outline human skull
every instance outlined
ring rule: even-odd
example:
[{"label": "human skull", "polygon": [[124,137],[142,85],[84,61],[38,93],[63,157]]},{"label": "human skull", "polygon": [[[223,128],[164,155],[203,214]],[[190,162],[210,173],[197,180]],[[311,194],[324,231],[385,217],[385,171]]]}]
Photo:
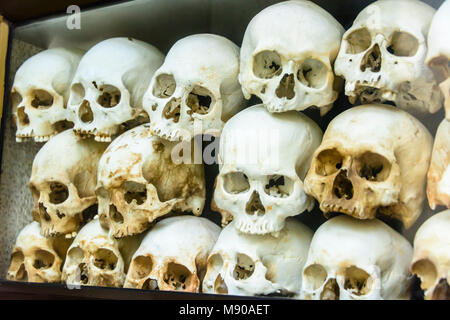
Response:
[{"label": "human skull", "polygon": [[312,240],[307,261],[303,270],[302,298],[314,300],[378,300],[409,299],[410,278],[409,266],[413,253],[412,246],[405,238],[378,219],[362,221],[345,216],[339,216],[329,220],[319,227]]},{"label": "human skull", "polygon": [[414,253],[411,266],[411,271],[421,279],[421,286],[425,293],[425,299],[442,300],[450,300],[450,236],[448,231],[450,227],[450,210],[446,210],[429,218],[417,231],[414,241]]},{"label": "human skull", "polygon": [[81,223],[97,213],[97,199],[95,193],[97,174],[97,165],[101,155],[107,146],[92,140],[78,140],[71,128],[51,138],[39,151],[34,159],[30,181],[30,187],[34,201],[33,218],[41,224],[41,234],[46,237],[64,235],[71,237],[79,230]]},{"label": "human skull", "polygon": [[[227,120],[244,107],[244,100],[238,80],[239,66],[239,48],[229,40],[221,36],[210,34],[196,34],[184,38],[176,42],[170,50],[163,64],[155,73],[149,88],[144,97],[144,109],[149,114],[153,131],[160,136],[173,141],[181,139],[186,136],[192,137],[196,134],[207,133],[218,135]],[[195,121],[199,121],[199,131],[195,132]]]},{"label": "human skull", "polygon": [[66,254],[67,249],[70,244],[70,240],[63,238],[45,238],[40,233],[40,227],[39,223],[34,221],[23,228],[18,235],[11,257],[10,266],[7,275],[7,280],[52,283],[61,281],[61,271]]},{"label": "human skull", "polygon": [[220,228],[209,220],[200,217],[184,216],[166,218],[157,223],[145,236],[139,248],[134,255],[126,279],[124,288],[155,289],[173,291],[199,292],[201,283],[206,272],[206,265],[208,256],[219,236]]},{"label": "human skull", "polygon": [[439,126],[437,130],[432,154],[430,167],[428,173],[427,194],[430,207],[434,210],[438,204],[450,208],[450,122],[444,119]]},{"label": "human skull", "polygon": [[142,98],[156,69],[162,64],[164,56],[158,49],[144,42],[130,38],[112,38],[98,43],[83,56],[72,82],[68,108],[73,114],[74,128],[75,133],[81,137],[94,136],[96,141],[111,142],[111,136],[117,134],[126,127],[132,126],[134,122],[139,123],[147,118],[142,106]]},{"label": "human skull", "polygon": [[[176,150],[178,144],[160,138],[153,134],[150,128],[150,124],[143,124],[128,131],[121,135],[113,141],[99,161],[98,180],[97,192],[99,205],[99,215],[103,226],[109,228],[114,237],[122,237],[140,233],[146,230],[155,219],[174,211],[189,211],[196,215],[201,215],[205,200],[205,185],[203,164],[199,164],[183,162],[177,163],[172,155]],[[192,152],[196,151],[195,145]]]},{"label": "human skull", "polygon": [[257,105],[246,109],[229,120],[225,126],[221,137],[219,153],[220,172],[216,179],[212,208],[222,213],[222,224],[226,224],[232,217],[235,221],[235,227],[243,233],[262,234],[280,231],[284,225],[284,221],[287,217],[297,215],[306,210],[312,210],[315,201],[304,193],[302,182],[310,165],[313,153],[320,143],[322,136],[321,130],[313,121],[303,114],[294,111],[278,114],[270,114],[263,105]]},{"label": "human skull", "polygon": [[252,94],[258,96],[270,112],[284,112],[290,110],[303,110],[311,106],[319,107],[323,116],[331,108],[333,103],[337,98],[340,88],[338,79],[334,75],[332,66],[339,50],[340,42],[344,29],[330,14],[312,2],[308,1],[286,1],[266,8],[256,15],[249,24],[245,33],[241,50],[241,58],[239,79],[245,97],[249,99]]},{"label": "human skull", "polygon": [[394,102],[397,106],[410,112],[428,112],[433,113],[441,109],[442,96],[430,70],[424,64],[427,51],[426,40],[428,28],[435,10],[427,4],[417,0],[380,0],[371,4],[359,13],[351,28],[344,34],[339,54],[335,63],[335,70],[336,74],[345,78],[345,93],[349,98],[350,102],[354,103],[358,100],[363,104],[389,101]]},{"label": "human skull", "polygon": [[274,296],[299,297],[302,279],[301,271],[306,261],[309,248],[313,233],[308,227],[292,219],[288,219],[284,227],[279,233],[278,237],[269,234],[265,235],[250,235],[239,232],[233,222],[224,228],[208,259],[207,273],[203,282],[203,292],[208,293],[255,296],[269,295]]},{"label": "human skull", "polygon": [[340,114],[329,123],[320,146],[316,151],[311,166],[305,179],[305,192],[318,200],[321,210],[326,214],[332,212],[341,212],[360,219],[372,219],[379,214],[401,220],[406,228],[410,227],[421,213],[425,194],[425,181],[431,155],[432,137],[426,128],[416,119],[406,112],[394,107],[383,105],[367,105],[352,108]]},{"label": "human skull", "polygon": [[130,260],[139,245],[139,238],[133,237],[118,240],[113,238],[108,234],[108,230],[102,227],[98,219],[94,219],[84,226],[80,231],[67,251],[67,258],[63,268],[62,279],[66,284],[73,285],[103,286],[114,287],[122,287]]},{"label": "human skull", "polygon": [[436,79],[444,96],[445,100],[444,106],[446,113],[446,117],[450,122],[450,41],[448,41],[448,30],[450,30],[450,1],[446,0],[441,6],[433,17],[428,34],[428,50],[426,59],[426,63],[433,71]]},{"label": "human skull", "polygon": [[69,91],[71,82],[83,53],[74,49],[58,48],[52,48],[41,52],[33,56],[24,62],[16,72],[11,93],[11,100],[14,120],[17,126],[16,141],[19,142],[32,138],[38,142],[45,142],[52,136],[61,131],[70,127],[70,115],[66,108],[66,104],[69,97]]}]

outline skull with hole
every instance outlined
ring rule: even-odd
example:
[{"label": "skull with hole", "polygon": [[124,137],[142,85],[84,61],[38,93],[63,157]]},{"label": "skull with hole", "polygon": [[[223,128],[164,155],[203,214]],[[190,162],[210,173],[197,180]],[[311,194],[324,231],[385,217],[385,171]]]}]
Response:
[{"label": "skull with hole", "polygon": [[66,104],[69,97],[70,84],[75,73],[82,56],[82,52],[73,49],[57,48],[53,48],[41,52],[31,57],[22,64],[16,73],[11,93],[11,100],[14,120],[17,126],[16,141],[19,142],[33,138],[38,142],[44,142],[57,133],[74,125],[70,121],[70,114],[66,108]]},{"label": "skull with hole", "polygon": [[411,244],[401,235],[384,223],[376,219],[363,221],[344,216],[339,216],[329,220],[320,226],[314,235],[309,251],[307,261],[303,270],[302,298],[314,300],[380,300],[409,299],[410,276],[409,267],[413,252]]},{"label": "skull with hole", "polygon": [[430,207],[434,210],[438,204],[450,208],[450,122],[444,119],[439,126],[437,130],[432,154],[430,167],[428,173],[427,194]]},{"label": "skull with hole", "polygon": [[200,217],[184,216],[166,218],[157,223],[145,236],[139,248],[134,255],[126,279],[124,288],[155,289],[173,291],[198,292],[206,271],[207,258],[219,236],[220,228],[209,220]]},{"label": "skull with hole", "polygon": [[306,261],[309,248],[313,233],[309,228],[293,219],[288,219],[284,228],[279,233],[278,237],[269,234],[265,235],[250,235],[239,232],[235,227],[233,222],[224,228],[208,259],[207,273],[203,282],[203,292],[209,293],[255,296],[267,295],[272,296],[299,297],[302,279],[301,271]]},{"label": "skull with hole", "polygon": [[40,227],[39,223],[34,221],[23,228],[20,232],[16,240],[11,256],[10,266],[7,275],[7,280],[34,282],[52,283],[61,281],[61,272],[67,249],[71,241],[62,237],[58,238],[45,238],[40,233]]},{"label": "skull with hole", "polygon": [[444,105],[446,113],[446,119],[450,121],[450,41],[448,41],[448,30],[450,30],[450,1],[446,0],[441,6],[433,17],[428,34],[428,50],[426,59],[426,63],[433,71],[436,79],[439,84],[440,88],[445,100]]},{"label": "skull with hole", "polygon": [[321,146],[316,150],[311,166],[305,179],[305,192],[318,200],[321,210],[326,214],[333,212],[341,212],[360,219],[373,219],[378,214],[400,220],[406,228],[410,227],[421,213],[425,194],[426,176],[431,156],[432,138],[429,132],[418,120],[408,113],[392,106],[380,105],[367,105],[352,108],[340,114],[330,122],[325,132]]},{"label": "skull with hole", "polygon": [[284,112],[290,110],[303,110],[312,106],[319,107],[322,116],[331,109],[333,102],[337,99],[341,81],[334,76],[332,65],[338,53],[341,39],[344,29],[330,14],[312,2],[308,1],[286,1],[269,7],[263,10],[253,18],[246,29],[241,50],[241,58],[239,79],[245,96],[248,100],[252,94],[260,98],[270,112]]},{"label": "skull with hole", "polygon": [[[183,158],[182,162],[175,158],[177,149],[181,143],[171,142],[152,134],[149,124],[143,124],[124,133],[114,140],[105,152],[99,162],[97,194],[99,205],[99,215],[103,226],[109,228],[114,237],[122,237],[140,233],[146,230],[155,219],[172,212],[189,211],[196,215],[201,215],[205,200],[205,185],[203,165],[190,162],[193,157],[188,159]],[[191,144],[192,156],[198,149],[192,139]]]},{"label": "skull with hole", "polygon": [[97,286],[122,287],[125,280],[126,273],[132,256],[138,247],[140,242],[138,237],[130,237],[126,239],[115,239],[108,234],[108,230],[103,228],[98,219],[94,219],[84,226],[80,231],[67,251],[67,257],[63,269],[62,276],[62,280],[69,285],[80,285]]},{"label": "skull with hole", "polygon": [[418,230],[415,236],[414,243],[414,253],[411,266],[412,272],[421,279],[421,288],[425,291],[425,299],[431,300],[450,300],[450,236],[448,231],[450,228],[450,210],[446,210],[435,215],[428,219]]},{"label": "skull with hole", "polygon": [[322,136],[320,128],[308,117],[295,111],[273,114],[267,111],[264,105],[257,105],[246,109],[229,120],[225,126],[221,137],[219,155],[220,171],[217,177],[213,199],[212,208],[222,213],[222,224],[225,225],[229,220],[234,219],[236,228],[245,233],[258,234],[277,232],[283,228],[286,217],[297,215],[306,210],[311,210],[314,205],[314,200],[305,194],[302,182],[310,165],[313,153],[320,143]]},{"label": "skull with hole", "polygon": [[43,236],[54,236],[65,235],[69,237],[74,236],[83,222],[97,214],[97,199],[95,193],[97,174],[97,164],[107,145],[90,140],[78,140],[71,128],[51,138],[39,151],[34,159],[30,181],[30,187],[34,201],[33,218],[41,224],[41,232]]},{"label": "skull with hole", "polygon": [[[173,141],[178,140],[186,136],[193,137],[194,134],[207,133],[219,135],[224,123],[244,106],[244,100],[238,80],[239,66],[239,48],[229,40],[221,36],[210,34],[198,34],[186,37],[176,42],[170,50],[161,68],[157,70],[144,97],[144,108],[150,117],[153,131],[160,136]],[[193,124],[197,121],[201,124],[199,132],[195,132],[198,127]]]},{"label": "skull with hole", "polygon": [[427,51],[426,40],[428,30],[434,11],[432,7],[418,0],[381,0],[373,3],[360,12],[350,29],[344,34],[339,54],[335,63],[335,73],[345,78],[345,93],[349,98],[350,102],[354,103],[359,100],[362,104],[388,101],[393,102],[397,106],[410,112],[433,113],[441,109],[442,96],[430,70],[424,64]]},{"label": "skull with hole", "polygon": [[142,107],[142,98],[156,69],[162,64],[164,56],[158,49],[144,42],[130,38],[112,38],[98,43],[83,56],[72,82],[68,108],[73,114],[75,134],[82,137],[94,136],[96,141],[111,142],[111,137],[130,127],[148,120],[147,116]]}]

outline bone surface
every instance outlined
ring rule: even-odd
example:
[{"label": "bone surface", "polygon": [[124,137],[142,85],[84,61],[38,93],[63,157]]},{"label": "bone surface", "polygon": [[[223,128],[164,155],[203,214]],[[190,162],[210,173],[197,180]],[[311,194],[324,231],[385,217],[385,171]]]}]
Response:
[{"label": "bone surface", "polygon": [[209,220],[200,217],[186,216],[180,216],[164,219],[157,223],[146,235],[133,257],[124,287],[128,288],[155,289],[170,291],[200,292],[203,278],[206,272],[206,265],[208,256],[219,236],[220,228]]},{"label": "bone surface", "polygon": [[281,296],[298,298],[300,294],[302,275],[301,271],[305,263],[313,233],[308,227],[290,218],[286,222],[285,226],[276,237],[269,234],[265,235],[251,235],[238,232],[234,221],[224,228],[208,259],[208,269],[203,284],[203,292],[208,293],[255,296]]},{"label": "bone surface", "polygon": [[34,221],[24,227],[20,232],[16,240],[11,256],[10,266],[7,275],[7,280],[50,283],[61,282],[61,271],[67,251],[71,241],[62,237],[58,238],[45,238],[40,233],[40,226],[38,222]]},{"label": "bone surface", "polygon": [[91,218],[97,213],[97,199],[95,192],[97,173],[97,165],[100,158],[107,145],[90,140],[80,140],[74,135],[73,130],[69,129],[51,138],[38,152],[33,162],[30,183],[30,188],[34,200],[33,219],[41,223],[41,233],[45,236],[54,236],[65,235],[69,237],[73,237],[86,219]]},{"label": "bone surface", "polygon": [[305,180],[305,191],[319,201],[321,210],[326,214],[333,212],[341,212],[359,219],[373,219],[379,214],[400,220],[407,229],[417,220],[422,211],[427,171],[431,159],[432,137],[426,128],[410,114],[395,107],[383,105],[366,105],[352,108],[340,114],[331,121],[326,130],[320,147],[315,151],[314,158]]},{"label": "bone surface", "polygon": [[225,126],[221,137],[219,155],[220,167],[216,182],[212,205],[213,210],[221,212],[223,226],[233,218],[236,228],[242,232],[253,234],[263,234],[277,232],[283,228],[286,217],[297,215],[306,210],[312,210],[315,201],[304,193],[303,186],[303,180],[310,165],[313,153],[320,143],[322,136],[320,128],[310,119],[304,115],[294,111],[279,114],[271,113],[262,105],[256,105],[248,108],[230,119]]},{"label": "bone surface", "polygon": [[339,216],[329,220],[321,225],[314,235],[309,252],[307,261],[303,270],[302,297],[306,299],[323,300],[378,300],[409,299],[410,277],[409,266],[413,252],[411,244],[401,235],[379,220],[367,220],[363,221],[345,216]]},{"label": "bone surface", "polygon": [[[106,150],[99,162],[97,194],[99,206],[99,215],[103,226],[109,228],[114,237],[122,237],[140,233],[146,230],[154,220],[171,212],[191,212],[196,215],[202,215],[205,199],[205,185],[203,164],[191,163],[199,157],[189,157],[186,162],[177,163],[172,157],[180,143],[167,141],[153,134],[150,128],[150,124],[143,124],[128,131],[116,138]],[[197,151],[193,140],[191,145],[192,155]]]},{"label": "bone surface", "polygon": [[13,117],[17,126],[16,137],[17,142],[33,139],[38,142],[44,142],[57,133],[73,126],[70,122],[71,117],[66,108],[66,106],[69,96],[70,85],[82,56],[82,52],[74,49],[60,48],[53,48],[41,52],[31,57],[23,63],[16,73],[11,93],[11,99],[13,111]]},{"label": "bone surface", "polygon": [[450,122],[444,119],[439,126],[436,135],[432,155],[430,167],[428,173],[427,194],[430,207],[434,210],[439,205],[450,207]]},{"label": "bone surface", "polygon": [[133,125],[148,121],[148,118],[142,107],[142,97],[149,84],[154,72],[160,67],[164,59],[163,54],[153,46],[138,40],[130,38],[112,38],[101,42],[92,47],[82,58],[72,83],[68,105],[74,122],[74,131],[80,137],[93,136],[97,141],[110,142],[112,136],[117,134]]},{"label": "bone surface", "polygon": [[345,77],[345,93],[352,104],[358,101],[362,104],[390,101],[400,108],[415,113],[435,113],[442,107],[442,95],[430,69],[424,65],[427,49],[426,37],[435,10],[427,4],[417,0],[381,0],[372,3],[360,12],[349,30],[344,34],[339,54],[336,60],[335,67],[336,75]]},{"label": "bone surface", "polygon": [[449,233],[450,225],[450,209],[439,213],[428,219],[419,229],[416,234],[414,241],[414,254],[411,268],[412,272],[420,278],[422,288],[425,292],[425,299],[442,300],[450,300],[450,237]]},{"label": "bone surface", "polygon": [[229,40],[221,36],[210,34],[196,34],[180,39],[172,46],[162,66],[156,72],[144,97],[144,108],[150,117],[152,129],[157,135],[172,141],[191,138],[196,134],[208,134],[219,135],[226,121],[245,106],[244,100],[238,79],[239,67],[239,48]]},{"label": "bone surface", "polygon": [[266,8],[256,15],[249,24],[245,33],[241,50],[240,72],[239,78],[245,98],[249,99],[251,95],[255,95],[261,99],[270,112],[284,112],[290,110],[303,110],[312,106],[319,107],[322,115],[328,111],[338,96],[339,84],[334,75],[332,66],[339,50],[340,42],[344,29],[328,12],[310,1],[286,1]]}]

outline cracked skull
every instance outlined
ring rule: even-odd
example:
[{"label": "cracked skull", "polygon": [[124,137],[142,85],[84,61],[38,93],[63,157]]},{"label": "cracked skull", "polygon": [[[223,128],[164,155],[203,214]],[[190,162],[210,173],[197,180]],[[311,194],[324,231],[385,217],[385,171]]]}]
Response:
[{"label": "cracked skull", "polygon": [[301,271],[306,260],[313,233],[308,227],[292,219],[288,219],[284,229],[280,231],[278,237],[270,235],[250,235],[241,233],[235,228],[234,221],[225,227],[221,233],[208,259],[208,269],[203,284],[203,292],[208,293],[255,296],[267,295],[272,296],[299,297],[302,279]]},{"label": "cracked skull", "polygon": [[150,82],[152,75],[163,62],[164,56],[158,49],[144,42],[130,38],[112,38],[98,43],[83,56],[72,82],[68,107],[73,114],[74,126],[74,132],[80,137],[93,136],[97,141],[110,142],[112,136],[127,128],[148,120],[142,106],[142,97]]},{"label": "cracked skull", "polygon": [[294,111],[277,114],[270,114],[263,105],[255,105],[235,115],[225,126],[221,138],[219,151],[220,171],[217,177],[213,199],[212,208],[222,213],[222,225],[226,224],[229,220],[234,219],[236,228],[245,233],[262,234],[280,231],[283,227],[286,217],[297,215],[306,210],[311,210],[314,205],[314,200],[305,194],[302,182],[310,165],[313,153],[320,143],[322,136],[320,128],[310,119],[304,115]]},{"label": "cracked skull", "polygon": [[446,113],[446,119],[450,121],[450,41],[448,41],[448,30],[450,30],[450,1],[446,0],[441,6],[433,17],[428,34],[428,50],[426,59],[426,63],[433,71],[436,79],[439,84],[441,91],[444,96],[445,100],[444,104]]},{"label": "cracked skull", "polygon": [[22,64],[15,75],[14,82],[11,93],[11,100],[14,120],[17,126],[16,137],[17,143],[32,138],[38,142],[44,142],[57,133],[72,126],[70,115],[66,108],[66,104],[69,97],[70,84],[74,75],[79,62],[82,56],[81,52],[75,50],[62,48],[53,48],[41,52],[31,57]]},{"label": "cracked skull", "polygon": [[97,169],[97,164],[107,145],[90,140],[78,140],[71,128],[51,138],[39,151],[34,159],[30,181],[30,187],[34,201],[33,216],[36,221],[40,222],[42,236],[54,236],[63,235],[70,236],[78,231],[83,222],[97,214],[97,199],[95,193]]},{"label": "cracked skull", "polygon": [[63,238],[45,238],[40,233],[40,227],[39,223],[34,221],[23,228],[20,232],[18,236],[13,250],[11,256],[10,266],[7,275],[7,280],[34,282],[52,283],[61,281],[61,272],[67,249],[70,244],[70,240]]},{"label": "cracked skull", "polygon": [[166,218],[157,223],[146,235],[133,257],[124,287],[132,288],[173,291],[200,292],[203,278],[206,272],[206,265],[208,256],[219,236],[220,228],[209,220],[200,217],[184,216]]},{"label": "cracked skull", "polygon": [[430,167],[428,173],[427,194],[430,207],[434,210],[439,204],[450,208],[450,122],[444,119],[439,126],[437,130],[432,154]]},{"label": "cracked skull", "polygon": [[[174,211],[187,211],[197,215],[201,214],[204,206],[205,196],[205,186],[203,164],[196,164],[188,162],[194,157],[178,164],[172,156],[176,151],[179,144],[175,142],[170,142],[153,135],[149,124],[143,124],[128,131],[121,135],[113,141],[99,161],[99,167],[97,192],[99,205],[99,214],[102,225],[109,228],[114,237],[121,237],[140,233],[146,230],[155,219]],[[193,153],[197,148],[193,146]],[[192,145],[196,142],[192,141]]]},{"label": "cracked skull", "polygon": [[422,288],[425,292],[425,299],[432,300],[450,300],[450,237],[448,231],[450,227],[450,209],[439,213],[428,219],[417,231],[414,241],[414,253],[411,266],[412,272],[420,278]]},{"label": "cracked skull", "polygon": [[428,112],[433,113],[441,109],[442,96],[430,70],[424,64],[427,51],[426,40],[428,30],[434,11],[432,7],[420,1],[414,0],[381,0],[373,3],[360,12],[350,29],[344,34],[339,54],[336,60],[335,67],[336,74],[345,78],[345,93],[353,105],[358,99],[361,104],[391,101],[397,106],[410,112]]},{"label": "cracked skull", "polygon": [[[223,37],[211,34],[199,34],[186,37],[176,42],[170,50],[162,66],[155,74],[149,88],[144,97],[144,107],[151,120],[152,130],[160,136],[173,141],[181,139],[186,136],[193,137],[194,134],[202,133],[219,134],[225,122],[232,116],[244,107],[244,100],[238,80],[239,66],[239,49],[234,43]],[[201,131],[195,132],[194,121],[201,123]]]},{"label": "cracked skull", "polygon": [[330,14],[312,2],[308,1],[287,1],[269,7],[263,10],[253,18],[246,29],[241,50],[241,61],[239,78],[245,98],[249,99],[252,94],[260,98],[270,112],[284,112],[290,110],[303,110],[312,106],[319,107],[322,115],[329,111],[338,95],[340,81],[334,75],[332,66],[339,50],[340,42],[344,29]]},{"label": "cracked skull", "polygon": [[409,114],[397,108],[383,105],[366,105],[352,108],[340,114],[331,121],[325,133],[321,146],[316,150],[311,166],[305,179],[305,191],[319,201],[321,210],[326,214],[332,212],[341,212],[360,219],[373,219],[378,214],[392,217],[401,221],[407,229],[413,224],[421,213],[425,194],[425,181],[431,155],[432,138],[429,132],[419,121]]},{"label": "cracked skull", "polygon": [[303,270],[302,298],[314,300],[378,300],[409,299],[410,277],[409,266],[413,253],[412,246],[405,238],[384,223],[376,219],[363,221],[344,216],[339,216],[329,220],[320,226],[314,235],[309,252],[307,261]]}]

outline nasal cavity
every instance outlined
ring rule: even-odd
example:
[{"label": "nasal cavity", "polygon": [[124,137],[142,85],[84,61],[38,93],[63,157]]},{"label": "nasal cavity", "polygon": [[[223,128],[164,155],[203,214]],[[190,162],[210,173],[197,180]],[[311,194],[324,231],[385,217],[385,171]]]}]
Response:
[{"label": "nasal cavity", "polygon": [[340,295],[339,292],[339,287],[335,279],[331,278],[332,279],[329,279],[325,285],[321,294],[320,297],[321,300],[339,300]]},{"label": "nasal cavity", "polygon": [[164,108],[163,113],[164,118],[171,120],[176,123],[180,122],[179,121],[181,110],[180,100],[175,98],[172,98],[166,105]]},{"label": "nasal cavity", "polygon": [[86,123],[90,123],[93,121],[94,117],[90,104],[87,100],[84,100],[80,106],[78,113],[79,118],[82,122]]},{"label": "nasal cavity", "polygon": [[364,56],[362,60],[361,65],[360,67],[363,72],[368,68],[369,69],[373,72],[379,72],[381,68],[382,59],[381,58],[381,52],[379,47],[376,43]]},{"label": "nasal cavity", "polygon": [[434,290],[432,295],[432,299],[435,300],[449,300],[450,298],[450,287],[447,281],[447,279],[443,278],[442,278],[437,285]]},{"label": "nasal cavity", "polygon": [[294,75],[292,74],[285,74],[281,80],[278,87],[275,92],[278,98],[283,98],[292,99],[295,95],[294,88],[295,84]]},{"label": "nasal cavity", "polygon": [[29,125],[30,123],[29,117],[28,116],[26,112],[25,113],[25,108],[22,106],[17,109],[17,114],[20,125],[25,126]]},{"label": "nasal cavity", "polygon": [[339,174],[336,177],[333,184],[333,192],[339,199],[344,198],[347,200],[352,199],[354,191],[353,188],[351,181],[347,178],[347,174],[346,170],[341,170]]},{"label": "nasal cavity", "polygon": [[247,201],[246,210],[247,214],[261,216],[265,214],[265,209],[260,199],[259,193],[255,191],[254,191],[251,196],[248,202]]}]

